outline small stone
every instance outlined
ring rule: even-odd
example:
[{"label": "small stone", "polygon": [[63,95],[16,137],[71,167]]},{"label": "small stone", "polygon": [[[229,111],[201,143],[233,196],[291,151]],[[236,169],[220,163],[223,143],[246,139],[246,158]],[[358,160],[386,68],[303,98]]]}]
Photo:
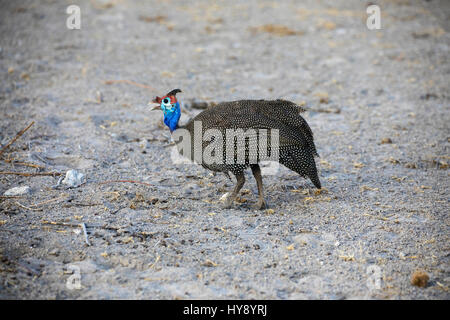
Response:
[{"label": "small stone", "polygon": [[355,168],[363,168],[364,166],[364,164],[359,162],[354,162],[353,165]]},{"label": "small stone", "polygon": [[29,79],[30,81],[30,76],[29,74],[24,72],[25,73],[23,73],[19,76],[23,79],[28,81]]},{"label": "small stone", "polygon": [[427,285],[429,280],[429,276],[428,275],[425,271],[418,270],[414,272],[411,277],[411,284],[418,287],[425,288]]},{"label": "small stone", "polygon": [[54,248],[55,249],[51,249],[48,253],[50,255],[58,256],[59,254],[60,253],[58,249]]},{"label": "small stone", "polygon": [[400,161],[392,157],[389,158],[389,162],[391,162],[393,164],[399,164],[400,162]]},{"label": "small stone", "polygon": [[230,194],[230,192],[226,192],[228,193],[223,194],[220,199],[220,201],[225,202],[228,197]]},{"label": "small stone", "polygon": [[392,144],[392,142],[391,138],[384,138],[381,140],[381,144]]},{"label": "small stone", "polygon": [[142,138],[139,143],[139,147],[142,149],[149,149],[151,146],[150,142],[147,139],[143,138]]},{"label": "small stone", "polygon": [[219,265],[214,262],[208,259],[208,260],[205,261],[202,265],[202,266],[209,267],[215,267]]},{"label": "small stone", "polygon": [[67,185],[67,186],[75,188],[81,185],[86,182],[85,176],[83,173],[76,171],[78,170],[71,170],[67,171],[66,175],[62,183]]},{"label": "small stone", "polygon": [[319,102],[322,104],[328,104],[329,102],[329,97],[328,93],[324,92],[319,92],[315,94],[319,99]]},{"label": "small stone", "polygon": [[405,166],[407,168],[413,169],[417,169],[417,164],[412,162],[408,162],[410,163],[406,163]]},{"label": "small stone", "polygon": [[18,196],[28,194],[32,193],[31,192],[31,188],[28,186],[22,186],[20,187],[14,187],[8,190],[3,194],[6,196]]}]

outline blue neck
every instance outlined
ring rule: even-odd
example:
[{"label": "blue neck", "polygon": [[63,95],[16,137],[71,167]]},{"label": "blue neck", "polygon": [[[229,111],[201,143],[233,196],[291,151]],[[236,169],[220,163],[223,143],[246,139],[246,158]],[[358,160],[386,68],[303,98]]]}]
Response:
[{"label": "blue neck", "polygon": [[180,106],[178,102],[176,102],[174,110],[171,112],[164,113],[164,121],[165,125],[169,127],[170,131],[172,132],[178,128],[178,124],[181,114]]}]

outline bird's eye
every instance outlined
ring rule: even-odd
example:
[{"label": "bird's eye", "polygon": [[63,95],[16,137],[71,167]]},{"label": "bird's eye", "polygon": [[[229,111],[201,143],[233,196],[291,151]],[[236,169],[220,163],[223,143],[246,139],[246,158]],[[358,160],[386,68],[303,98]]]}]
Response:
[{"label": "bird's eye", "polygon": [[165,105],[170,104],[170,99],[169,98],[165,98],[164,100],[163,98],[163,102]]}]

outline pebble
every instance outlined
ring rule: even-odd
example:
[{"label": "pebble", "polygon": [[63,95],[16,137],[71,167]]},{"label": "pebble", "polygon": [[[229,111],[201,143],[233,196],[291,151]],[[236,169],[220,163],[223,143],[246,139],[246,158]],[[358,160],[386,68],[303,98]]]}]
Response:
[{"label": "pebble", "polygon": [[19,187],[14,187],[10,189],[7,190],[4,194],[4,196],[18,196],[28,194],[32,193],[31,192],[31,188],[28,186],[23,186]]},{"label": "pebble", "polygon": [[48,254],[51,255],[58,256],[60,252],[59,251],[58,249],[54,248],[50,250],[49,250]]},{"label": "pebble", "polygon": [[86,179],[84,174],[75,170],[72,169],[72,170],[67,171],[64,180],[61,182],[69,187],[73,187],[74,188],[79,186],[85,183]]},{"label": "pebble", "polygon": [[424,288],[427,286],[429,279],[430,279],[428,274],[424,271],[420,270],[418,270],[414,272],[411,277],[411,284],[419,287]]},{"label": "pebble", "polygon": [[223,194],[220,199],[220,201],[225,202],[230,194],[230,192],[226,192],[228,193]]},{"label": "pebble", "polygon": [[383,144],[392,144],[392,142],[391,138],[383,138],[380,143]]}]

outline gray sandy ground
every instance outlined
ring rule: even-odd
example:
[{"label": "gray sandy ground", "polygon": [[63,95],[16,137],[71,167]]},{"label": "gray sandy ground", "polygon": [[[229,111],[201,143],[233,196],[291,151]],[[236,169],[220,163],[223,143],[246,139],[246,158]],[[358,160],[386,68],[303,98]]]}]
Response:
[{"label": "gray sandy ground", "polygon": [[[382,30],[368,30],[366,23],[368,1],[145,1],[0,1],[0,145],[4,145],[32,121],[36,123],[1,156],[0,172],[63,172],[76,168],[87,176],[86,183],[77,188],[56,187],[59,176],[23,176],[0,174],[0,194],[15,186],[31,186],[31,193],[17,198],[0,198],[0,297],[27,299],[106,299],[110,298],[181,299],[318,299],[448,299],[449,276],[449,87],[450,3],[446,1],[375,1],[381,8]],[[234,185],[224,175],[212,175],[198,165],[172,163],[168,130],[161,125],[162,114],[145,106],[156,95],[162,95],[174,88],[182,88],[183,122],[200,111],[189,107],[189,100],[215,101],[282,98],[305,104],[305,117],[314,131],[319,157],[317,161],[324,190],[318,194],[311,183],[285,168],[263,178],[271,210],[257,211],[252,208],[256,201],[256,183],[249,172],[240,200],[229,210],[222,209],[219,198]],[[75,3],[81,7],[81,30],[66,29],[66,6]],[[409,283],[414,271],[423,269],[431,278],[424,289]],[[90,245],[86,245],[79,223],[86,223]],[[80,271],[80,288],[72,287]],[[132,180],[147,184],[120,182],[114,180]],[[39,165],[37,169],[19,163]]]}]

